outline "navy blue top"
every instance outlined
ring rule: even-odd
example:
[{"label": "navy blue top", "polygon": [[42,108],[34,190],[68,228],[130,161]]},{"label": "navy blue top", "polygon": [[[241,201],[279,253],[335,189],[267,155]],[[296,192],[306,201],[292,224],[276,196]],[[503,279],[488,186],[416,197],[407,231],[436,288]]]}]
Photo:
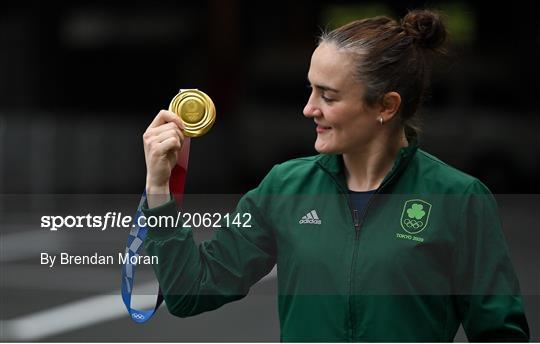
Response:
[{"label": "navy blue top", "polygon": [[377,190],[363,191],[361,192],[349,190],[349,200],[351,207],[352,210],[357,212],[358,215],[361,216],[363,215],[368,202],[371,197],[375,192]]}]

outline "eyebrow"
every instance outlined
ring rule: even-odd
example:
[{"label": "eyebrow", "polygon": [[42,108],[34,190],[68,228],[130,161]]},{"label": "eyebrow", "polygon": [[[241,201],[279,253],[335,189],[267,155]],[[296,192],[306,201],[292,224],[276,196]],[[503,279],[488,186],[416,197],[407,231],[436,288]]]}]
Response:
[{"label": "eyebrow", "polygon": [[[325,85],[315,84],[314,87],[323,91],[329,91],[333,92],[338,93],[340,92],[338,90]],[[311,82],[308,77],[307,80],[309,82],[311,86]]]}]

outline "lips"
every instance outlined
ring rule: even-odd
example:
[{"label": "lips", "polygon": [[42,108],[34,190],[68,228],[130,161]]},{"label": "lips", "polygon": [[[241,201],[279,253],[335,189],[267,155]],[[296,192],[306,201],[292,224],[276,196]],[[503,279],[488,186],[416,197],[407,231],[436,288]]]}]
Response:
[{"label": "lips", "polygon": [[320,124],[317,124],[317,125],[316,129],[317,133],[324,133],[332,129],[332,128],[328,126],[324,126]]},{"label": "lips", "polygon": [[331,129],[331,127],[329,126],[323,125],[323,124],[316,121],[314,122],[318,128],[319,127],[326,129]]}]

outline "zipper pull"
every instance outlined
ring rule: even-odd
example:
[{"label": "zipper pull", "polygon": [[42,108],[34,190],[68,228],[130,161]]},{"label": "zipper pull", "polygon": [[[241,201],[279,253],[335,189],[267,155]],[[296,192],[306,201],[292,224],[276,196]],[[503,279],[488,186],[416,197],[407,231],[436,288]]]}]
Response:
[{"label": "zipper pull", "polygon": [[353,212],[354,226],[357,231],[359,230],[359,226],[360,224],[358,210],[354,209]]}]

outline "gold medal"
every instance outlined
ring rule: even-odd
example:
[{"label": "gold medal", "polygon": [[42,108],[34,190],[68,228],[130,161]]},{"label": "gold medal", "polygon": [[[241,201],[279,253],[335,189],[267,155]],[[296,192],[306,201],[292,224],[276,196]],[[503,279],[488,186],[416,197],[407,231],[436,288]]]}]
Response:
[{"label": "gold medal", "polygon": [[215,120],[216,112],[214,104],[210,97],[203,92],[196,89],[187,89],[182,91],[173,98],[169,106],[169,111],[173,112],[178,115],[183,122],[185,127],[184,134],[190,137],[196,137],[204,135],[212,126]]}]

